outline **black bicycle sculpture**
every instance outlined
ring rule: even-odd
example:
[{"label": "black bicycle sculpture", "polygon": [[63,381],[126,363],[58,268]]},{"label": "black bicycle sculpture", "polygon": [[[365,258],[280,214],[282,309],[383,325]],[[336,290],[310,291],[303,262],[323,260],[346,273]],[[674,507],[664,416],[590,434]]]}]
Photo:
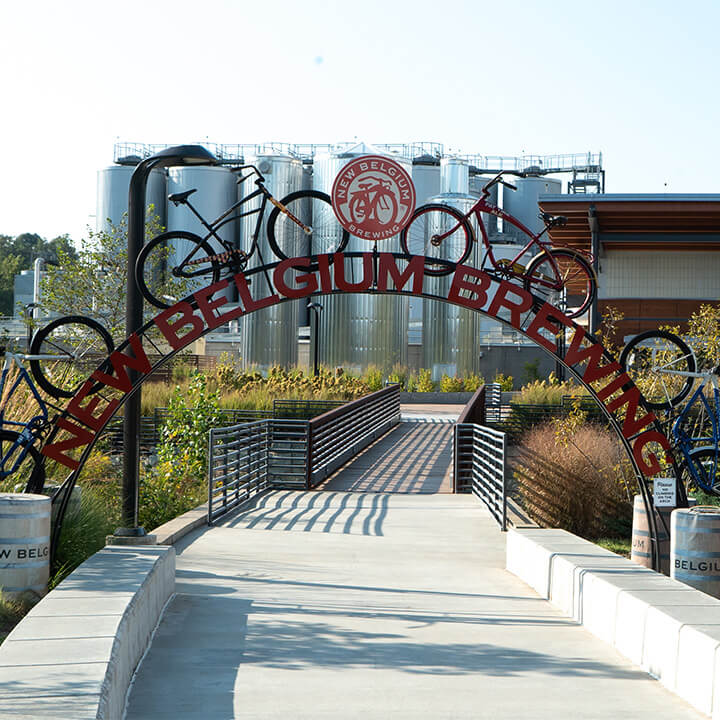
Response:
[{"label": "black bicycle sculpture", "polygon": [[[168,308],[187,294],[194,281],[202,280],[204,284],[218,281],[222,275],[232,275],[245,269],[251,257],[257,253],[260,264],[264,264],[258,241],[268,203],[274,206],[267,220],[267,238],[274,255],[282,260],[292,257],[342,252],[349,240],[349,233],[341,227],[334,214],[330,198],[327,194],[313,190],[302,190],[289,194],[278,202],[265,185],[265,178],[254,165],[244,165],[232,169],[241,172],[248,169],[250,173],[238,179],[240,185],[255,175],[256,189],[237,202],[212,222],[208,222],[192,204],[189,199],[196,189],[170,195],[168,199],[176,205],[186,205],[208,231],[203,237],[187,231],[175,230],[160,234],[144,246],[138,258],[135,270],[137,286],[147,301],[158,308]],[[258,215],[248,252],[235,248],[217,233],[222,227],[251,215]],[[257,199],[261,199],[259,206],[236,212]],[[164,294],[159,296],[157,288],[163,286]]]}]

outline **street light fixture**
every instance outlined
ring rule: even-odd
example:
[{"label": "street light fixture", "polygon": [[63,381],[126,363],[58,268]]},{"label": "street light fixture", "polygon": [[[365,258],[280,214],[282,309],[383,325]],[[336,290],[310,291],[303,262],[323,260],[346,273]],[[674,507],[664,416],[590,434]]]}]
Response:
[{"label": "street light fixture", "polygon": [[[141,161],[134,171],[130,181],[128,204],[128,223],[127,254],[126,337],[137,331],[143,326],[143,299],[135,282],[134,268],[144,243],[146,187],[151,170],[172,166],[187,166],[218,165],[218,159],[204,147],[197,145],[181,145],[167,148]],[[144,528],[138,526],[139,448],[139,440],[141,409],[141,393],[139,388],[126,402],[123,419],[123,442],[122,527],[116,530],[115,536],[141,537],[146,535]],[[137,370],[127,369],[133,386],[138,376]]]},{"label": "street light fixture", "polygon": [[322,304],[315,302],[309,302],[307,306],[309,310],[312,310],[315,318],[314,349],[313,373],[316,377],[319,373],[318,363],[319,345],[319,326],[320,312],[324,309]]}]

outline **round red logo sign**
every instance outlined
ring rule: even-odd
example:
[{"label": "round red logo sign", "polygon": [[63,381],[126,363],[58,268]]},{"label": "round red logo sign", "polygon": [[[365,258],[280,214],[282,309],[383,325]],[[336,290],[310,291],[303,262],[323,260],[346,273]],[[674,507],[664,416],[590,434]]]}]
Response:
[{"label": "round red logo sign", "polygon": [[386,157],[371,155],[356,158],[344,167],[336,177],[332,191],[332,206],[341,225],[352,235],[372,241],[386,239],[400,232],[409,221],[415,208],[416,196],[411,177],[400,164]]}]

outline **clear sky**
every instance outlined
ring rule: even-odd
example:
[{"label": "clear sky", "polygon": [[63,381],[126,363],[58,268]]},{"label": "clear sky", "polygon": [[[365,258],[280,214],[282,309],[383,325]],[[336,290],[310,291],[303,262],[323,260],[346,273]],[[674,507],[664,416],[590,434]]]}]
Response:
[{"label": "clear sky", "polygon": [[67,232],[79,242],[90,224],[94,229],[96,170],[112,163],[114,142],[177,143],[208,141],[222,143],[289,142],[330,143],[356,139],[372,142],[434,141],[461,152],[500,155],[602,152],[608,192],[720,192],[720,0],[653,1],[507,0],[273,0],[122,0],[0,0],[2,164],[0,168],[0,234],[36,232],[48,238]]}]

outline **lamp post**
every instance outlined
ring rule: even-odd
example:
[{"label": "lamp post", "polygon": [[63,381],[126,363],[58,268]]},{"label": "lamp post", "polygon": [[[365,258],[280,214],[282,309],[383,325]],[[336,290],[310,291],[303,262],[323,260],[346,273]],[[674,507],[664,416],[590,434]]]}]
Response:
[{"label": "lamp post", "polygon": [[[146,186],[151,171],[158,168],[176,166],[217,165],[218,159],[205,148],[197,145],[183,145],[168,148],[140,162],[133,173],[130,182],[128,204],[128,235],[127,239],[128,263],[126,293],[126,337],[137,331],[143,326],[143,298],[135,282],[134,270],[137,258],[144,244]],[[139,448],[139,441],[141,410],[141,393],[139,388],[125,403],[123,422],[123,438],[122,527],[115,531],[115,537],[142,537],[146,535],[144,528],[138,526]],[[128,368],[129,381],[134,385],[138,377],[137,371]]]},{"label": "lamp post", "polygon": [[320,313],[323,309],[322,305],[316,302],[309,302],[307,308],[313,311],[315,322],[313,361],[313,373],[316,377],[319,373],[318,363],[319,347],[319,325]]}]

